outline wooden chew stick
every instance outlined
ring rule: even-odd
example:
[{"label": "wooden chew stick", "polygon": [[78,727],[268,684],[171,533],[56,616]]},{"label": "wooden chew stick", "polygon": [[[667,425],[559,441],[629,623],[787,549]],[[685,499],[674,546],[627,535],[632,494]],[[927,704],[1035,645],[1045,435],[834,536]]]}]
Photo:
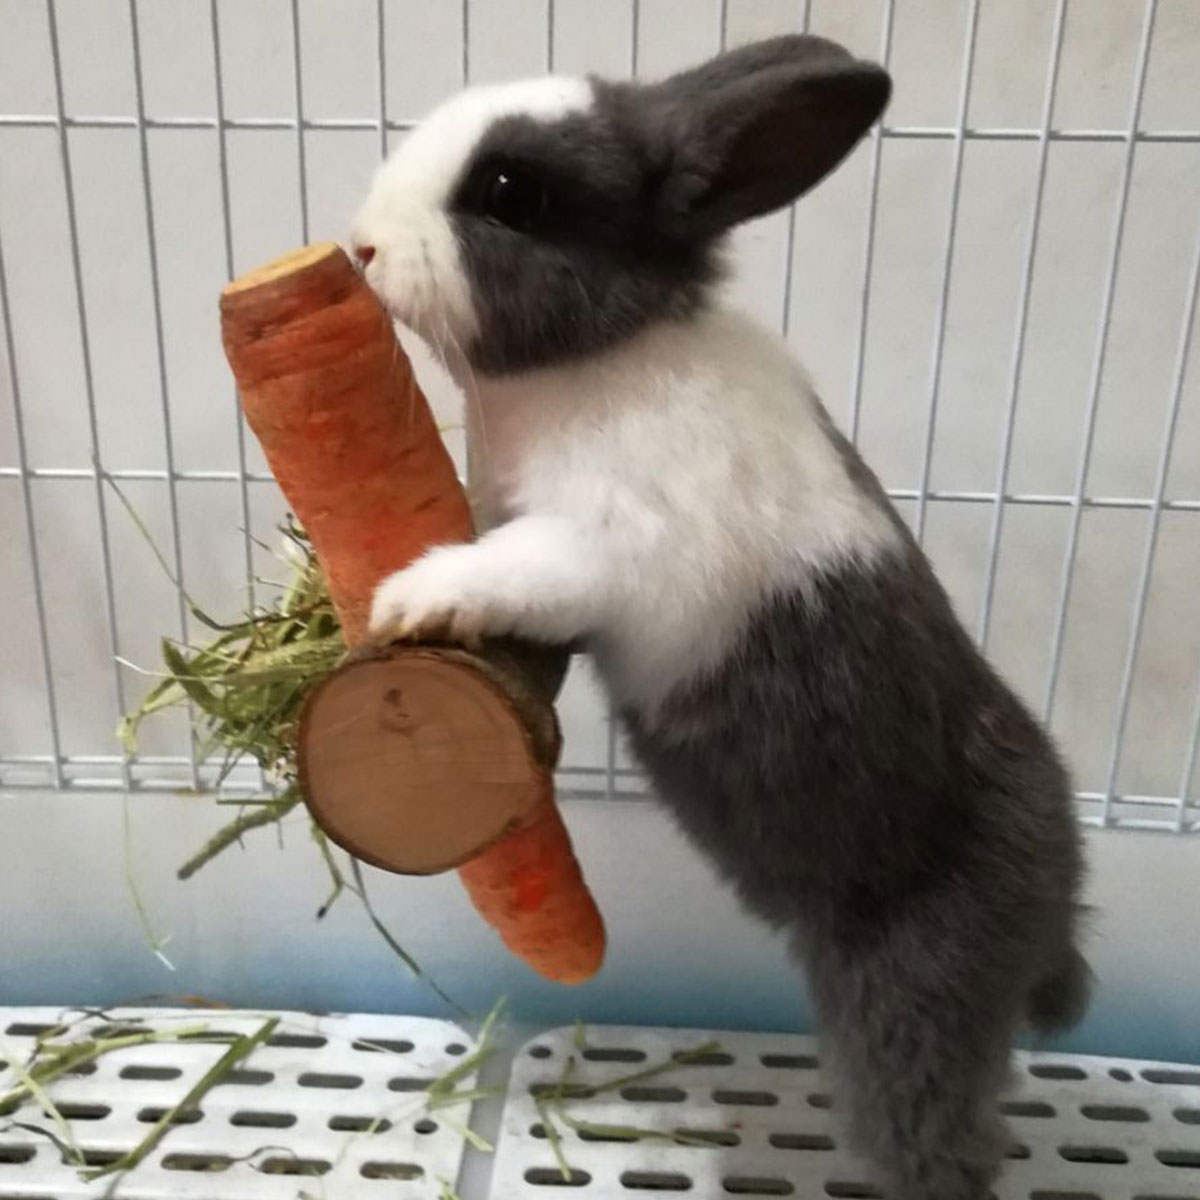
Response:
[{"label": "wooden chew stick", "polygon": [[[342,665],[312,691],[303,712],[297,752],[301,787],[313,818],[335,842],[376,867],[423,875],[458,866],[475,906],[511,949],[547,978],[574,984],[594,975],[604,957],[604,926],[583,881],[553,797],[553,773],[561,743],[552,704],[565,670],[567,653],[507,641],[490,644],[478,654],[448,645],[401,646]],[[249,423],[262,444],[273,474],[309,537],[325,571],[349,648],[363,643],[373,589],[384,576],[404,566],[432,544],[468,540],[473,532],[467,499],[385,311],[339,247],[329,244],[306,248],[231,282],[221,296],[222,337]]]}]

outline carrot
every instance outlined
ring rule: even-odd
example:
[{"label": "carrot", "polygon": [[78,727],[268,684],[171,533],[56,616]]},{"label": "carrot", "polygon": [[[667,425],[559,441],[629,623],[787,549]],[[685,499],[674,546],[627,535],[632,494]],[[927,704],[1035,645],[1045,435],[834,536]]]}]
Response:
[{"label": "carrot", "polygon": [[510,951],[544,976],[564,984],[582,983],[591,978],[601,967],[607,942],[603,922],[581,873],[567,832],[550,791],[521,829],[458,869],[477,911],[497,930]]},{"label": "carrot", "polygon": [[[368,862],[396,872],[429,873],[457,866],[474,906],[510,949],[544,977],[564,983],[581,983],[599,970],[605,951],[604,925],[579,868],[553,796],[553,775],[561,740],[551,704],[565,668],[566,654],[499,644],[472,655],[454,646],[400,646],[339,668],[308,696],[296,752],[302,789],[313,817],[332,839]],[[473,531],[467,499],[385,311],[341,250],[328,243],[307,248],[233,281],[221,297],[223,339],[248,421],[263,447],[269,466],[322,562],[349,647],[362,645],[375,585],[432,545],[469,540]]]},{"label": "carrot", "polygon": [[348,646],[358,645],[365,637],[372,593],[378,582],[434,544],[467,540],[473,535],[470,511],[453,465],[383,309],[340,249],[329,244],[307,248],[233,281],[221,296],[224,346],[240,386],[243,409],[266,454],[271,471],[309,536],[325,571]]}]

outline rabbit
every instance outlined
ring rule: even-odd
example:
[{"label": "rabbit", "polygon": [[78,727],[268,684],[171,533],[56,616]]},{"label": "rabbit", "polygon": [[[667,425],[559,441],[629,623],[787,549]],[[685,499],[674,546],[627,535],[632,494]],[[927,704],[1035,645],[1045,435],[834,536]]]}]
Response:
[{"label": "rabbit", "polygon": [[998,1103],[1013,1039],[1024,1025],[1045,1033],[1070,1026],[1085,1010],[1091,974],[1079,950],[1083,856],[1067,773],[1049,737],[974,647],[919,546],[870,470],[834,425],[783,342],[719,301],[724,245],[731,227],[792,203],[838,165],[881,114],[891,96],[889,74],[827,40],[798,34],[742,46],[657,83],[554,78],[470,89],[436,109],[381,166],[353,227],[349,245],[390,313],[429,343],[465,392],[480,504],[495,522],[474,544],[438,547],[379,585],[370,618],[376,639],[511,636],[580,646],[591,656],[658,797],[753,914],[784,933],[808,977],[839,1104],[893,1200],[981,1200],[1001,1165],[1005,1143]]}]

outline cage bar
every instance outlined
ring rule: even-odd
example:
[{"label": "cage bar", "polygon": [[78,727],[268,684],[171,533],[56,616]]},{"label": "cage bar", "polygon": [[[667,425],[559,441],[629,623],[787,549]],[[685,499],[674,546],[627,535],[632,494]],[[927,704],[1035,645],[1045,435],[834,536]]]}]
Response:
[{"label": "cage bar", "polygon": [[631,51],[630,55],[631,71],[631,78],[637,79],[640,55],[640,0],[631,0]]},{"label": "cage bar", "polygon": [[301,242],[306,245],[310,239],[308,192],[303,91],[303,78],[299,0],[291,0],[291,25],[293,61],[295,121],[301,226]]},{"label": "cage bar", "polygon": [[[177,791],[187,785],[189,765],[186,755],[140,756],[131,763],[131,783],[127,786],[120,774],[121,758],[116,755],[82,755],[64,758],[64,791],[79,794],[119,794],[123,789],[142,794]],[[1107,828],[1200,833],[1200,810],[1195,805],[1181,804],[1178,796],[1140,793],[1118,793],[1111,798],[1112,812]],[[562,799],[614,800],[620,802],[639,802],[651,797],[646,778],[637,768],[597,766],[566,765],[558,771],[556,792]],[[261,784],[257,765],[243,760],[225,779],[227,767],[223,760],[210,760],[200,763],[202,789],[215,795],[217,804],[248,805],[268,803],[276,794]],[[51,755],[25,755],[0,760],[0,787],[11,792],[43,792],[54,789],[54,761]],[[1086,790],[1075,793],[1083,823],[1097,827],[1107,825],[1103,817],[1104,791]]]},{"label": "cage bar", "polygon": [[[1147,0],[1137,63],[1137,67],[1112,245],[1102,304],[1096,349],[1091,373],[1076,485],[1076,497],[1081,498],[1086,488],[1099,406],[1099,400],[1107,354],[1116,286],[1124,237],[1137,140],[1135,134],[1140,121],[1158,0]],[[1084,507],[1078,500],[1073,505],[1061,584],[1043,712],[1046,722],[1051,720],[1059,680]]]},{"label": "cage bar", "polygon": [[986,570],[977,637],[981,647],[986,649],[989,638],[1005,510],[1004,496],[1008,485],[1035,267],[1049,157],[1049,135],[1057,93],[1063,46],[1067,0],[1057,0],[1051,39],[1051,48],[1042,115],[1042,134],[1039,144],[1032,211],[1022,270],[1014,345],[1009,373],[997,484],[997,500],[993,510]]},{"label": "cage bar", "polygon": [[[213,129],[223,124],[225,128],[243,131],[357,131],[378,131],[378,117],[364,118],[258,117],[147,116],[145,123],[148,129],[201,130]],[[55,128],[64,123],[69,128],[136,129],[137,119],[129,116],[92,114],[66,115],[60,120],[55,114],[0,114],[0,127],[21,128]],[[1041,128],[989,126],[965,128],[961,137],[967,141],[1041,141]],[[882,126],[878,133],[885,139],[908,140],[957,140],[960,132],[953,126]],[[1114,130],[1058,128],[1049,131],[1050,142],[1125,143],[1131,139],[1127,131]],[[1200,129],[1155,129],[1138,131],[1133,139],[1140,144],[1200,144]],[[416,117],[386,121],[388,132],[409,132],[419,123]]]},{"label": "cage bar", "polygon": [[[172,557],[180,639],[185,644],[188,640],[188,614],[172,424],[170,393],[164,336],[161,285],[149,159],[148,135],[144,121],[144,90],[137,0],[129,0],[132,57],[145,229],[148,249],[150,282],[154,313],[154,340],[164,437],[164,446]],[[193,787],[200,786],[196,759],[196,734],[194,726],[194,711],[189,704],[189,756]]]},{"label": "cage bar", "polygon": [[376,31],[378,103],[378,131],[380,142],[380,157],[381,161],[387,157],[388,151],[387,98],[386,44],[386,25],[385,0],[376,0]]},{"label": "cage bar", "polygon": [[470,0],[462,0],[461,15],[461,34],[462,38],[461,53],[461,62],[460,67],[463,86],[469,84],[471,76],[470,45]]},{"label": "cage bar", "polygon": [[[1178,812],[1176,822],[1176,832],[1185,832],[1188,828],[1188,817],[1189,801],[1194,781],[1197,764],[1200,759],[1200,683],[1198,683],[1194,705],[1190,739],[1181,777],[1178,801]],[[1200,812],[1197,812],[1195,821],[1192,828],[1200,829]]]},{"label": "cage bar", "polygon": [[940,398],[945,336],[958,226],[958,217],[965,152],[965,134],[974,74],[976,44],[979,20],[980,0],[971,0],[956,127],[955,146],[946,242],[932,356],[930,393],[920,472],[920,480],[913,531],[919,544],[924,537],[936,426]]},{"label": "cage bar", "polygon": [[[867,222],[864,241],[864,257],[858,330],[851,390],[851,408],[849,434],[852,444],[857,445],[860,432],[866,353],[875,252],[878,200],[880,185],[882,145],[886,133],[880,124],[872,133]],[[885,69],[890,65],[894,22],[895,0],[886,0],[881,38],[880,60]]]},{"label": "cage bar", "polygon": [[[228,152],[227,125],[225,119],[225,91],[218,0],[210,0],[210,22],[214,69],[214,90],[223,241],[226,279],[232,280],[235,272]],[[235,428],[239,501],[242,526],[242,547],[248,606],[254,610],[256,589],[252,535],[252,526],[246,446],[246,426],[236,385],[234,389]]]},{"label": "cage bar", "polygon": [[47,707],[47,715],[53,760],[53,786],[61,788],[64,782],[62,766],[63,756],[45,597],[33,503],[24,420],[17,366],[11,306],[2,238],[0,236],[0,307],[3,311],[5,348],[14,421],[18,459],[18,474],[21,488],[30,575],[32,586]]},{"label": "cage bar", "polygon": [[[788,208],[783,269],[784,274],[781,316],[781,332],[786,340],[790,332],[794,277],[794,255],[797,215],[797,202],[793,201]],[[811,0],[800,0],[800,28],[802,33],[808,33],[810,29],[811,13]],[[723,0],[722,6],[721,35],[720,45],[723,51],[727,45],[728,0]]]},{"label": "cage bar", "polygon": [[[84,380],[89,439],[94,471],[94,494],[99,526],[101,558],[105,593],[106,621],[112,667],[112,679],[117,718],[122,717],[126,710],[124,683],[118,661],[120,654],[111,549],[100,454],[99,427],[91,349],[90,333],[85,301],[75,193],[67,127],[64,121],[64,92],[62,63],[55,0],[47,0],[46,6],[52,63],[60,160],[63,175],[76,306]],[[122,780],[129,782],[129,756],[122,753]]]},{"label": "cage bar", "polygon": [[[983,504],[993,506],[1001,499],[1005,504],[1047,507],[1071,507],[1080,502],[1083,507],[1134,511],[1152,509],[1156,502],[1154,497],[1129,497],[1114,495],[1091,495],[1078,499],[1071,494],[1008,492],[1002,495],[992,490],[932,489],[927,493],[930,501]],[[0,478],[20,479],[23,474],[32,479],[93,480],[96,473],[93,468],[46,468],[7,466],[0,468]],[[181,469],[175,472],[175,478],[182,481],[222,483],[239,482],[239,473],[235,470],[213,469],[209,470]],[[103,478],[120,482],[124,480],[137,481],[166,480],[167,474],[162,468],[116,468],[103,470]],[[1163,498],[1161,507],[1167,511],[1200,512],[1200,497]],[[894,500],[915,501],[918,495],[917,488],[886,488],[887,495]],[[272,477],[268,473],[249,471],[246,476],[250,483],[271,483]]]},{"label": "cage bar", "polygon": [[[1146,610],[1153,574],[1166,490],[1178,425],[1184,385],[1189,364],[1200,283],[1200,233],[1198,233],[1185,306],[1157,470],[1154,497],[1146,538],[1143,559],[1120,687],[1104,804],[1104,816],[1107,823],[1117,783],[1123,750],[1134,678],[1142,640]],[[1181,803],[1186,803],[1187,786],[1181,790]]]},{"label": "cage bar", "polygon": [[[615,704],[609,699],[605,707],[605,735],[604,798],[611,803],[617,796],[617,782],[619,773],[617,763],[619,744],[618,715]],[[630,77],[637,79],[639,63],[640,0],[631,1]],[[727,25],[727,6],[723,6],[721,14],[721,37],[724,42]]]}]

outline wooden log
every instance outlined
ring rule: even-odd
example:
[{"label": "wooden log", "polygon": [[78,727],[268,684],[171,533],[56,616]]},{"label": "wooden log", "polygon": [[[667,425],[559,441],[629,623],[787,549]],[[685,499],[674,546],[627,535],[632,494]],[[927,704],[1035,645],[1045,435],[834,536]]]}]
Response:
[{"label": "wooden log", "polygon": [[[514,951],[547,977],[574,984],[591,976],[603,960],[605,930],[581,877],[553,797],[553,774],[561,744],[553,702],[565,671],[568,651],[507,641],[486,644],[477,654],[449,645],[399,645],[347,662],[311,691],[299,733],[298,766],[303,797],[317,823],[333,841],[364,860],[393,872],[426,874],[458,866],[475,906]],[[385,310],[339,247],[326,244],[306,248],[232,281],[221,295],[222,336],[249,423],[262,444],[273,473],[318,554],[350,649],[363,646],[374,586],[432,545],[471,538],[470,507]]]},{"label": "wooden log", "polygon": [[461,865],[524,824],[553,794],[553,776],[561,740],[551,704],[563,676],[563,656],[523,645],[486,645],[475,653],[449,646],[394,646],[371,658],[352,661],[331,673],[309,696],[302,712],[297,758],[302,791],[313,815],[328,834],[357,857],[385,869],[410,874],[433,874]]}]

